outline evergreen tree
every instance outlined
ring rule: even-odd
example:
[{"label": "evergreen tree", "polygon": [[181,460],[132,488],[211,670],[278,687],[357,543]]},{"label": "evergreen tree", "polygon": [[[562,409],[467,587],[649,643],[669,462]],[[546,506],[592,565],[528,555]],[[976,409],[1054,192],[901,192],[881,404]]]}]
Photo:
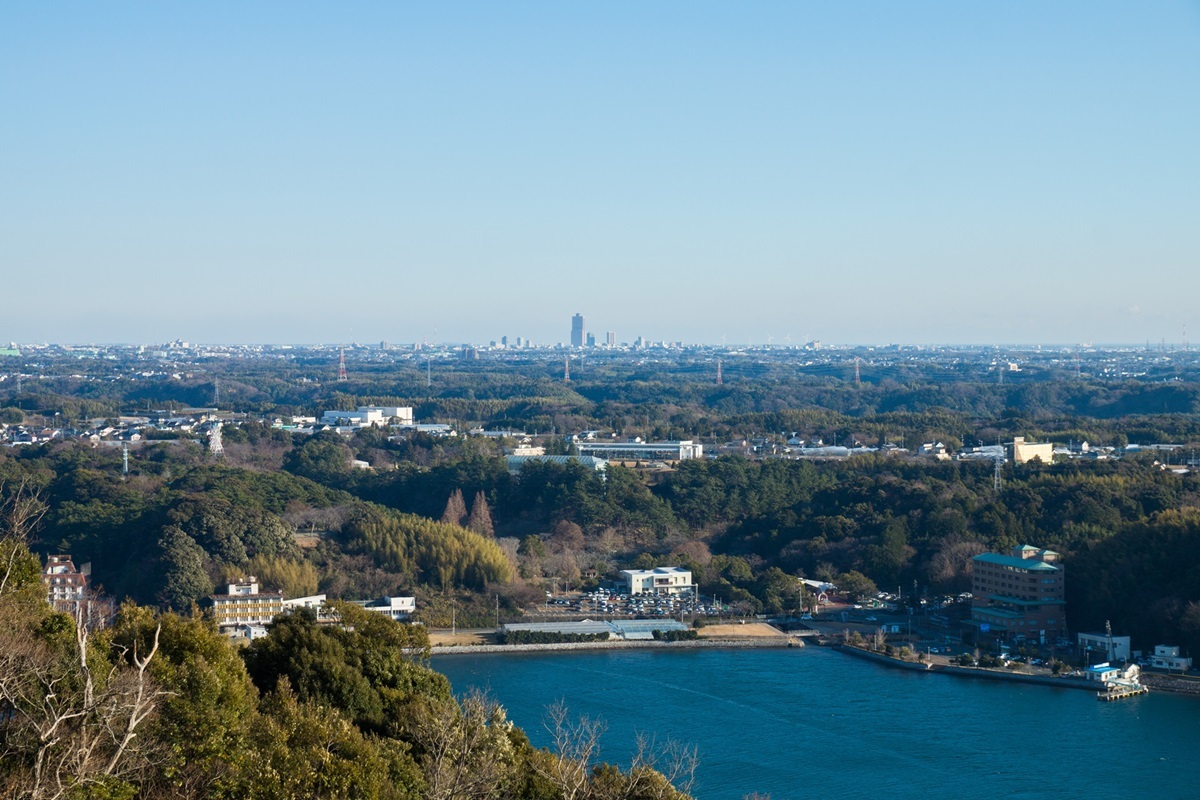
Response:
[{"label": "evergreen tree", "polygon": [[484,493],[481,489],[475,496],[468,521],[466,527],[470,530],[487,537],[495,537],[495,531],[489,507]]}]

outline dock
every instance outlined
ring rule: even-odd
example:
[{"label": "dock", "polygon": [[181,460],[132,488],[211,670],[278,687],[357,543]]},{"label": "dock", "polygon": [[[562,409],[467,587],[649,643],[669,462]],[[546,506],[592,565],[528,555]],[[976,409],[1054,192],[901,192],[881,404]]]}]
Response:
[{"label": "dock", "polygon": [[1122,699],[1133,696],[1148,693],[1148,688],[1138,683],[1110,683],[1104,691],[1097,692],[1097,699],[1104,701],[1112,701]]}]

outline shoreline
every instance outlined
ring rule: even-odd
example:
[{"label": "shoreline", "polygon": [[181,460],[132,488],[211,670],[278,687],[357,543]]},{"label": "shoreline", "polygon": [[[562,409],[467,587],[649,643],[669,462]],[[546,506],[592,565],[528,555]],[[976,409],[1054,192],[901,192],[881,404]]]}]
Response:
[{"label": "shoreline", "polygon": [[[1053,687],[1088,690],[1099,693],[1102,688],[1096,682],[1083,679],[1005,671],[990,668],[903,661],[887,655],[840,644],[833,648],[846,654],[872,661],[892,668],[978,679],[1014,682]],[[1155,673],[1141,673],[1142,686],[1157,692],[1200,698],[1200,681],[1176,678]]]},{"label": "shoreline", "polygon": [[649,640],[521,644],[507,645],[490,644],[476,645],[446,645],[430,646],[430,656],[548,652],[565,652],[595,650],[658,649],[705,649],[722,648],[726,649],[769,648],[781,649],[805,647],[802,639],[781,636],[737,639],[703,639],[669,642]]},{"label": "shoreline", "polygon": [[979,679],[1024,683],[1054,687],[1086,690],[1095,692],[1099,690],[1096,682],[1075,678],[1061,677],[995,670],[988,668],[903,661],[887,655],[844,645],[838,645],[834,648],[840,652],[894,668],[933,674],[940,674]]}]

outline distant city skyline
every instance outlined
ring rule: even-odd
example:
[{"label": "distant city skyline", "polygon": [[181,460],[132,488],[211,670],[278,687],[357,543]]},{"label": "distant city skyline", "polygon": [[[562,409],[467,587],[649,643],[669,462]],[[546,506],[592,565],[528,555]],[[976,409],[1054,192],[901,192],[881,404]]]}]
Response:
[{"label": "distant city skyline", "polygon": [[189,6],[19,4],[6,9],[0,32],[0,98],[8,123],[0,128],[0,263],[4,292],[0,341],[118,342],[484,342],[504,336],[568,343],[563,306],[575,306],[598,339],[704,342],[983,344],[1183,342],[1200,290],[1200,4],[1178,1],[971,4],[879,3],[458,4],[453,7],[368,2],[349,9],[308,3]]}]

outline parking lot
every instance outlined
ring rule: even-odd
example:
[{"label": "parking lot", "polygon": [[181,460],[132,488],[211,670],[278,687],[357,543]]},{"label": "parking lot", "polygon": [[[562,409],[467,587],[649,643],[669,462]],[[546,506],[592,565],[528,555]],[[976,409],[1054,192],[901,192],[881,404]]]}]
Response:
[{"label": "parking lot", "polygon": [[670,618],[704,616],[719,616],[725,613],[724,607],[705,602],[692,594],[623,594],[600,589],[592,592],[547,596],[545,605],[539,610],[552,615],[590,616],[640,618]]}]

